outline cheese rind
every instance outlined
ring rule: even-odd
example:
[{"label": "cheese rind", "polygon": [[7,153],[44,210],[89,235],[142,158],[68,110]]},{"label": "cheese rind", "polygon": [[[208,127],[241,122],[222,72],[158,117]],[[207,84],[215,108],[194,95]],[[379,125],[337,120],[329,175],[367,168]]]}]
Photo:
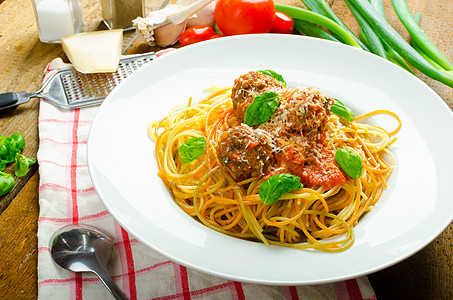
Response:
[{"label": "cheese rind", "polygon": [[118,66],[122,48],[123,40],[123,33],[122,29],[116,29],[114,30],[110,30],[90,32],[86,32],[68,36],[62,37],[61,42],[64,51],[76,70],[82,73],[100,73],[115,72]]}]

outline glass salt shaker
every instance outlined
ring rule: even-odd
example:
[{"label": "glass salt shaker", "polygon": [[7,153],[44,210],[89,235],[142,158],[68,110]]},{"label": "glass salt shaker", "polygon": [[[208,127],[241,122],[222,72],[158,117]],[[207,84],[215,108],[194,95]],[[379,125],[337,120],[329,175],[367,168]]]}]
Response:
[{"label": "glass salt shaker", "polygon": [[144,0],[101,0],[101,4],[102,16],[104,22],[109,29],[120,29],[128,30],[133,29],[132,21],[138,17],[144,17],[145,5]]},{"label": "glass salt shaker", "polygon": [[82,32],[84,27],[84,22],[80,0],[32,0],[37,27],[38,27],[39,37],[42,42],[55,43],[61,42],[61,38],[64,36],[70,35]]}]

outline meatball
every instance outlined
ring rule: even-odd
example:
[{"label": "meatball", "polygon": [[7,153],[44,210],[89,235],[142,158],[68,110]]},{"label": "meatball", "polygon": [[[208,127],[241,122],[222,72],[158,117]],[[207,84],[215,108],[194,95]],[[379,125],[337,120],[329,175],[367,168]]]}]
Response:
[{"label": "meatball", "polygon": [[[273,77],[255,72],[250,72],[236,79],[232,91],[233,113],[228,120],[228,127],[222,134],[216,146],[217,155],[222,166],[226,168],[235,180],[242,180],[252,177],[268,177],[275,174],[290,173],[299,176],[304,186],[316,188],[322,186],[328,189],[344,183],[345,178],[335,161],[333,149],[328,148],[326,137],[326,127],[334,101],[321,92],[309,87],[286,88]],[[251,127],[243,123],[244,114],[248,106],[254,101],[255,97],[270,91],[279,93],[279,106],[268,121],[262,124]]]},{"label": "meatball", "polygon": [[241,125],[231,128],[224,132],[220,138],[217,149],[217,155],[221,163],[229,172],[235,180],[241,180],[255,176],[262,176],[267,173],[274,162],[272,150],[271,140],[267,133],[261,130],[252,128],[242,123]]},{"label": "meatball", "polygon": [[[282,129],[290,133],[292,132],[307,133],[315,134],[320,131],[323,131],[330,115],[330,109],[333,103],[333,100],[322,93],[310,87],[298,88],[289,88],[285,89],[280,92],[280,103],[279,107],[271,119],[272,126]],[[268,124],[263,126],[264,127],[270,126]]]},{"label": "meatball", "polygon": [[241,76],[235,80],[232,90],[231,98],[232,98],[234,113],[238,119],[243,120],[245,112],[247,108],[253,101],[255,97],[269,91],[278,92],[284,88],[281,82],[271,76],[256,72],[252,71],[248,73]]}]

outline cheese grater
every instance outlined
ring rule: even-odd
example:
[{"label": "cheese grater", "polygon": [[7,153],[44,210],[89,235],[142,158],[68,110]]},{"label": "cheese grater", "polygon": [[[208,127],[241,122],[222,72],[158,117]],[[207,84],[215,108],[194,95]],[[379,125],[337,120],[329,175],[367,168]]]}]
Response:
[{"label": "cheese grater", "polygon": [[10,108],[25,103],[32,98],[42,98],[56,106],[67,109],[89,106],[100,104],[111,91],[124,79],[141,67],[155,58],[155,53],[151,53],[123,56],[120,60],[119,65],[116,72],[108,73],[98,73],[86,74],[78,72],[72,67],[65,68],[52,72],[39,91],[33,93],[23,92],[11,92],[0,94],[0,110]]}]

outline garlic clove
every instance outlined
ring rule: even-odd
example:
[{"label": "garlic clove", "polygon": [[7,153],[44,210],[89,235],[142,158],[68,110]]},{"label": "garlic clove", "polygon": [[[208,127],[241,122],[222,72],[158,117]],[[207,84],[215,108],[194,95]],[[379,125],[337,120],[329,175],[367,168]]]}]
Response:
[{"label": "garlic clove", "polygon": [[184,20],[184,22],[177,24],[170,23],[161,27],[154,29],[154,42],[157,46],[164,47],[170,46],[176,43],[178,40],[180,36],[184,31],[186,27],[186,23]]},{"label": "garlic clove", "polygon": [[212,27],[214,27],[215,23],[214,13],[217,0],[214,0],[202,8],[188,19],[187,27],[189,27],[205,25]]}]

